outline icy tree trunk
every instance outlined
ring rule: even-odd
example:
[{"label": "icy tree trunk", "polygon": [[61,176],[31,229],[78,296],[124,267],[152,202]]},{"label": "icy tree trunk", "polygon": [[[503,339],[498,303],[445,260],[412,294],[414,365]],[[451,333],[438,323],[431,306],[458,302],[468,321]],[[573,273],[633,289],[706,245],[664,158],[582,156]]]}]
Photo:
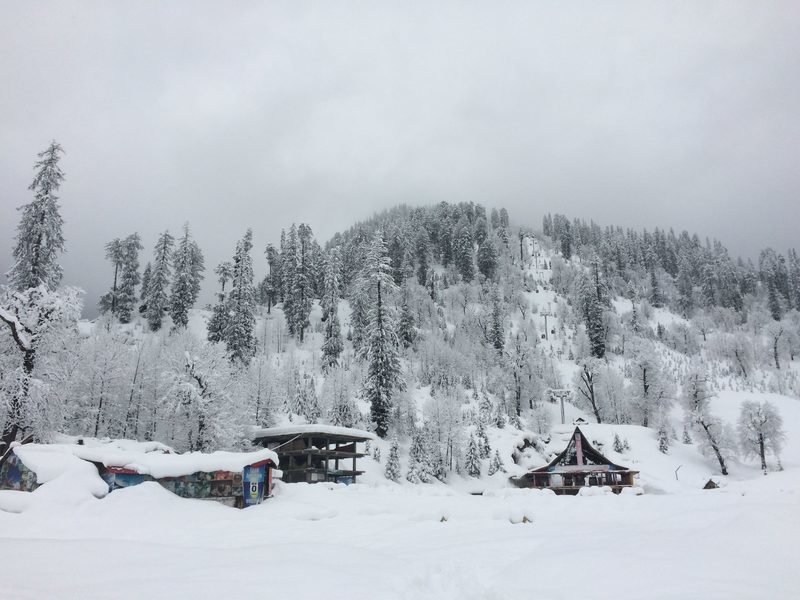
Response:
[{"label": "icy tree trunk", "polygon": [[118,277],[119,263],[115,261],[114,276],[112,289],[111,312],[112,315],[116,316],[117,294]]},{"label": "icy tree trunk", "polygon": [[11,404],[9,408],[8,417],[0,439],[0,466],[4,461],[6,452],[10,447],[11,443],[15,441],[22,424],[22,408],[29,395],[30,381],[35,365],[35,348],[29,348],[24,350],[23,361],[23,378],[19,390],[12,395]]},{"label": "icy tree trunk", "polygon": [[594,379],[594,373],[589,372],[585,367],[581,373],[580,377],[585,386],[585,390],[579,387],[579,391],[586,399],[589,403],[591,407],[598,424],[602,423],[600,412],[596,399]]},{"label": "icy tree trunk", "polygon": [[642,424],[644,427],[648,427],[649,419],[649,399],[648,395],[649,389],[649,385],[647,381],[647,368],[642,369],[643,393],[643,420]]},{"label": "icy tree trunk", "polygon": [[102,379],[101,385],[99,401],[95,424],[94,437],[98,437],[99,427],[101,419],[104,401],[105,387],[105,378]]},{"label": "icy tree trunk", "polygon": [[761,467],[765,474],[767,470],[765,455],[765,448],[764,435],[760,432],[758,437],[760,458],[761,458]]},{"label": "icy tree trunk", "polygon": [[773,348],[774,360],[776,369],[780,370],[779,356],[778,347],[779,340],[782,334],[782,330],[778,334],[773,337]]},{"label": "icy tree trunk", "polygon": [[721,470],[722,475],[728,476],[728,474],[724,459],[719,448],[718,444],[705,421],[701,420],[699,423],[703,429],[707,437],[719,463]]},{"label": "icy tree trunk", "polygon": [[127,437],[128,431],[132,428],[134,411],[133,410],[133,402],[141,361],[141,347],[137,355],[137,359],[130,390],[128,406],[126,413],[125,425],[123,433],[123,438]]},{"label": "icy tree trunk", "polygon": [[748,376],[747,371],[740,356],[738,349],[734,350],[734,354],[744,377],[747,379]]}]

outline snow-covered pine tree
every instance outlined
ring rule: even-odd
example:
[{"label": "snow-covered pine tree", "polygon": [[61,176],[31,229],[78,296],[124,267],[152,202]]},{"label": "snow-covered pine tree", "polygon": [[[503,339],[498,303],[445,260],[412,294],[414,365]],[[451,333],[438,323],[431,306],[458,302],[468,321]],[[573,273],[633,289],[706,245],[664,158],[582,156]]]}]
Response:
[{"label": "snow-covered pine tree", "polygon": [[592,357],[603,358],[605,354],[605,343],[606,335],[603,317],[603,309],[608,303],[608,294],[600,272],[599,258],[595,255],[590,264],[590,270],[589,274],[581,272],[576,280],[577,303],[586,328],[586,332],[590,341]]},{"label": "snow-covered pine tree", "polygon": [[478,446],[474,435],[470,436],[465,457],[464,467],[467,474],[471,477],[480,477],[481,473],[481,466]]},{"label": "snow-covered pine tree", "polygon": [[482,421],[479,418],[476,429],[476,439],[478,446],[479,458],[484,459],[489,458],[491,450],[486,429]]},{"label": "snow-covered pine tree", "polygon": [[324,289],[321,303],[325,334],[322,349],[322,367],[325,372],[337,366],[343,349],[343,343],[338,313],[339,297],[339,284],[340,256],[338,248],[331,248],[325,260]]},{"label": "snow-covered pine tree", "polygon": [[110,313],[113,317],[117,317],[118,287],[120,273],[124,258],[124,250],[123,241],[119,238],[115,238],[106,244],[106,259],[112,263],[113,267],[113,280],[111,290],[99,298],[98,307],[101,314]]},{"label": "snow-covered pine tree", "polygon": [[289,234],[284,239],[283,234],[281,243],[283,248],[281,257],[282,271],[283,311],[289,333],[294,336],[297,332],[296,327],[298,319],[296,314],[298,302],[295,294],[297,271],[299,259],[299,246],[297,226],[293,223],[289,230]]},{"label": "snow-covered pine tree", "polygon": [[417,334],[414,318],[409,301],[410,290],[408,286],[404,286],[402,292],[402,298],[400,310],[400,316],[398,324],[398,336],[401,343],[404,348],[408,348],[413,345]]},{"label": "snow-covered pine tree", "polygon": [[361,415],[354,400],[346,373],[343,368],[338,367],[333,369],[329,369],[326,375],[324,391],[327,392],[328,414],[328,420],[332,425],[347,427],[356,427],[361,419]]},{"label": "snow-covered pine tree", "polygon": [[493,411],[494,407],[485,390],[483,390],[481,396],[478,409],[478,417],[484,426],[489,426],[493,420]]},{"label": "snow-covered pine tree", "polygon": [[140,303],[137,311],[142,315],[146,315],[147,307],[147,298],[152,272],[152,265],[150,261],[146,265],[142,275],[141,287],[139,299]]},{"label": "snow-covered pine tree", "polygon": [[298,369],[295,366],[287,375],[287,392],[284,402],[284,410],[288,415],[289,420],[293,422],[293,417],[302,415],[304,411],[306,387]]},{"label": "snow-covered pine tree", "polygon": [[174,276],[170,301],[170,311],[174,328],[185,327],[188,323],[188,311],[194,306],[200,291],[200,284],[203,278],[204,264],[204,258],[198,244],[190,236],[189,224],[184,224],[184,233],[178,244],[173,256]]},{"label": "snow-covered pine tree", "polygon": [[506,424],[506,412],[502,403],[498,403],[495,411],[493,420],[494,426],[500,429],[504,429]]},{"label": "snow-covered pine tree", "polygon": [[392,269],[392,273],[395,283],[398,287],[402,286],[405,279],[406,274],[404,269],[406,262],[405,242],[403,233],[396,227],[391,234],[387,236],[390,240],[388,247],[388,254]]},{"label": "snow-covered pine tree", "polygon": [[389,296],[396,288],[391,273],[391,267],[382,235],[379,230],[375,235],[367,253],[360,281],[358,282],[359,294],[368,298],[369,308],[367,319],[366,339],[359,355],[367,362],[367,375],[363,391],[365,397],[370,403],[371,417],[376,426],[376,432],[379,437],[385,438],[388,432],[393,392],[404,387],[398,348],[399,344],[394,323],[393,312],[388,303]]},{"label": "snow-covered pine tree", "polygon": [[233,266],[230,261],[222,261],[214,270],[220,284],[220,290],[218,293],[218,299],[212,310],[212,314],[207,324],[207,339],[211,342],[219,342],[224,340],[223,334],[227,325],[228,315],[225,290],[226,283],[231,279],[232,275]]},{"label": "snow-covered pine tree", "polygon": [[457,225],[455,230],[454,249],[454,261],[456,268],[464,281],[469,282],[474,278],[473,246],[472,231],[466,216],[462,216]]},{"label": "snow-covered pine tree", "polygon": [[298,229],[298,238],[297,260],[292,285],[293,311],[292,309],[293,330],[302,344],[304,340],[304,333],[309,324],[309,318],[314,292],[315,267],[312,260],[312,244],[313,240],[311,227],[302,222]]},{"label": "snow-covered pine tree", "polygon": [[386,478],[397,483],[400,479],[401,473],[399,458],[399,446],[398,441],[395,437],[391,443],[389,454],[386,464],[384,473]]},{"label": "snow-covered pine tree", "polygon": [[269,272],[266,278],[266,289],[268,300],[267,302],[268,314],[271,313],[271,307],[277,303],[280,297],[281,285],[281,257],[279,252],[273,244],[268,244],[265,251],[269,269]]},{"label": "snow-covered pine tree", "polygon": [[613,442],[613,450],[618,453],[622,453],[625,449],[622,442],[617,432],[616,434],[615,432]]},{"label": "snow-covered pine tree", "polygon": [[445,456],[442,450],[442,445],[438,439],[438,433],[442,429],[429,421],[423,429],[423,438],[426,451],[430,475],[442,482],[446,482],[447,472],[447,468]]},{"label": "snow-covered pine tree", "polygon": [[499,450],[496,449],[489,466],[488,474],[491,476],[498,472],[505,473],[506,471],[502,459],[500,455]]},{"label": "snow-covered pine tree", "polygon": [[412,436],[411,446],[409,452],[409,464],[406,479],[413,483],[427,483],[431,481],[432,477],[432,473],[431,462],[424,436],[424,430],[419,429],[415,429]]},{"label": "snow-covered pine tree", "polygon": [[365,294],[358,281],[354,284],[349,295],[350,313],[350,329],[348,332],[348,339],[351,340],[354,352],[359,356],[364,349],[367,336],[369,309],[369,295]]},{"label": "snow-covered pine tree", "polygon": [[253,286],[253,265],[250,253],[252,246],[252,230],[248,229],[243,237],[237,244],[232,264],[231,287],[225,302],[227,315],[222,337],[232,360],[248,364],[256,349],[256,341],[254,336],[255,322],[255,290]]},{"label": "snow-covered pine tree", "polygon": [[17,229],[16,242],[13,251],[14,264],[8,274],[10,287],[20,291],[44,285],[51,290],[55,290],[59,285],[62,275],[62,268],[57,262],[59,254],[64,251],[63,220],[60,214],[57,193],[65,176],[58,164],[64,149],[53,140],[46,150],[38,154],[39,159],[34,166],[36,172],[33,181],[29,187],[34,193],[34,200],[20,208],[21,216]]},{"label": "snow-covered pine tree", "polygon": [[666,424],[662,423],[659,427],[657,435],[658,439],[658,447],[660,452],[664,454],[669,454],[669,437]]},{"label": "snow-covered pine tree", "polygon": [[134,233],[123,239],[123,258],[117,291],[117,317],[121,323],[129,323],[133,317],[136,305],[136,286],[141,282],[141,276],[139,272],[139,251],[143,249],[138,233]]},{"label": "snow-covered pine tree", "polygon": [[682,439],[682,443],[686,445],[691,445],[693,442],[687,427],[684,424]]},{"label": "snow-covered pine tree", "polygon": [[498,353],[502,353],[505,343],[505,336],[503,322],[503,316],[502,299],[499,288],[495,284],[492,288],[491,303],[490,339],[492,345]]},{"label": "snow-covered pine tree", "polygon": [[662,307],[664,303],[656,271],[655,265],[653,265],[650,270],[650,303],[652,306],[657,308]]},{"label": "snow-covered pine tree", "polygon": [[164,314],[169,305],[168,291],[171,273],[172,251],[174,243],[174,237],[166,230],[161,234],[155,247],[151,273],[147,288],[146,307],[146,317],[151,331],[157,331],[161,328]]},{"label": "snow-covered pine tree", "polygon": [[277,288],[278,294],[278,301],[283,303],[285,300],[288,276],[288,271],[289,265],[285,264],[288,259],[286,231],[282,228],[281,232],[279,246],[279,255],[280,275]]},{"label": "snow-covered pine tree", "polygon": [[324,290],[324,261],[326,254],[322,249],[317,240],[312,237],[310,251],[310,268],[312,283],[311,287],[312,291],[312,300],[315,298],[321,298]]},{"label": "snow-covered pine tree", "polygon": [[495,241],[492,236],[488,236],[480,244],[477,255],[477,262],[479,271],[488,280],[494,280],[498,265],[498,254]]},{"label": "snow-covered pine tree", "polygon": [[787,254],[788,256],[788,260],[789,296],[792,301],[792,305],[796,310],[800,311],[800,259],[795,249],[790,249]]},{"label": "snow-covered pine tree", "polygon": [[419,227],[416,235],[414,252],[417,265],[416,271],[417,279],[420,285],[424,287],[428,284],[431,246],[429,234],[425,227]]},{"label": "snow-covered pine tree", "polygon": [[303,384],[305,389],[303,395],[303,404],[301,408],[301,413],[305,418],[307,423],[313,424],[319,422],[322,416],[322,410],[318,398],[316,390],[316,381],[312,376],[305,375]]}]

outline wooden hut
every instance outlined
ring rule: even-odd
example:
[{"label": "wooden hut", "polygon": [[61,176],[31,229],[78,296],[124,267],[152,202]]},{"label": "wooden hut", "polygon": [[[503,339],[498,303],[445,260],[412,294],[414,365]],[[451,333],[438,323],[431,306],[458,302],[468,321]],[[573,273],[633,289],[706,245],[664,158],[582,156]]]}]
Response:
[{"label": "wooden hut", "polygon": [[577,494],[582,488],[592,486],[606,486],[616,493],[627,487],[634,487],[637,472],[613,463],[592,446],[578,427],[576,427],[566,448],[547,465],[530,471],[521,477],[511,479],[512,483],[522,488],[552,489],[556,494]]},{"label": "wooden hut", "polygon": [[282,480],[287,483],[315,483],[322,482],[355,483],[358,476],[364,474],[357,466],[357,459],[366,456],[359,445],[375,437],[371,433],[356,429],[315,424],[276,428],[256,429],[253,434],[253,443],[272,450],[277,454],[283,475]]}]

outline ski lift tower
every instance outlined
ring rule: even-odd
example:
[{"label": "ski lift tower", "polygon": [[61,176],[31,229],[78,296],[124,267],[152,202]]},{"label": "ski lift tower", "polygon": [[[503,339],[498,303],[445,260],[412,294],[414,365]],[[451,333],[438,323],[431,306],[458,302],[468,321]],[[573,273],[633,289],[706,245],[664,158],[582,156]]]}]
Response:
[{"label": "ski lift tower", "polygon": [[571,401],[572,397],[572,390],[568,389],[552,389],[552,388],[547,391],[549,399],[551,403],[560,403],[561,421],[562,425],[565,424],[565,410],[564,401]]}]

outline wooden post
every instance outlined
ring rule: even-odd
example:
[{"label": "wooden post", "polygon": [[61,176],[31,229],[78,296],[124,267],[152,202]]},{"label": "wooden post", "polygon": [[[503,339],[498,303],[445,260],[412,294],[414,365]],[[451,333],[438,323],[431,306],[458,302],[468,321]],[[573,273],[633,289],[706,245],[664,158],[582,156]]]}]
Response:
[{"label": "wooden post", "polygon": [[327,453],[329,449],[330,444],[330,440],[327,437],[326,440],[325,450],[326,454],[324,456],[325,473],[325,477],[326,481],[328,480],[329,464],[329,457]]}]

